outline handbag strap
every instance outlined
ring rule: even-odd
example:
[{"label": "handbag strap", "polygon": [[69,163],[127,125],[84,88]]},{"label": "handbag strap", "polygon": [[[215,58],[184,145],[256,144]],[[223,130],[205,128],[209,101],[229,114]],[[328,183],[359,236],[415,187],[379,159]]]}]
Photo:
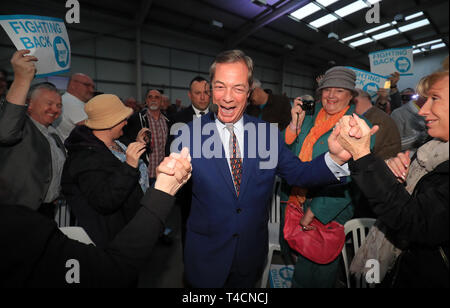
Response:
[{"label": "handbag strap", "polygon": [[449,262],[447,257],[441,246],[439,246],[439,250],[442,257],[447,268],[448,270],[449,268]]}]

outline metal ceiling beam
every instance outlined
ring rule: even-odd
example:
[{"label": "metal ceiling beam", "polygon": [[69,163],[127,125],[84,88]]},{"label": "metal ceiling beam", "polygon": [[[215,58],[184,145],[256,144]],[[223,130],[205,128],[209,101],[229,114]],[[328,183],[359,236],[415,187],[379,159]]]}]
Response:
[{"label": "metal ceiling beam", "polygon": [[292,0],[292,1],[281,7],[275,10],[271,13],[258,20],[252,24],[245,26],[239,30],[236,34],[231,35],[226,42],[226,48],[232,48],[234,47],[261,28],[271,23],[281,17],[294,11],[310,2],[309,0]]},{"label": "metal ceiling beam", "polygon": [[139,10],[136,15],[136,22],[139,26],[143,24],[150,11],[153,1],[151,0],[141,0],[141,4]]},{"label": "metal ceiling beam", "polygon": [[[406,9],[401,12],[407,15],[412,14],[421,11],[425,11],[434,7],[438,5],[442,4],[442,0],[431,0],[419,5],[416,4],[411,7]],[[310,51],[312,51],[318,48],[322,48],[326,51],[330,51],[327,49],[330,48],[337,43],[335,40],[328,39],[319,43],[312,45],[308,50],[297,53],[293,56],[300,57],[306,57]],[[347,58],[344,60],[361,60],[367,56],[367,52],[359,47],[353,49],[361,54],[361,56],[354,58]],[[356,33],[361,32],[371,27],[365,26],[357,29],[341,37],[346,37],[352,35]],[[380,24],[391,22],[396,15],[391,16],[383,16],[380,21]],[[386,45],[379,41],[375,42],[382,47],[387,49]]]},{"label": "metal ceiling beam", "polygon": [[[419,40],[413,40],[411,43],[411,45],[416,45],[434,40],[442,38],[444,43],[448,46],[448,42],[449,34],[448,32],[444,33],[443,33],[430,36],[423,38]],[[354,58],[357,60],[367,59],[368,58],[367,54]],[[392,48],[396,48],[403,47],[406,45],[404,44],[399,44],[389,47]]]}]

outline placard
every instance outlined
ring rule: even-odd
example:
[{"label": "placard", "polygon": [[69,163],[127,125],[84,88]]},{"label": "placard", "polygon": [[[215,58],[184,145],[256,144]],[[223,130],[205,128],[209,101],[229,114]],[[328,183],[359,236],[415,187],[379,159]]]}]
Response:
[{"label": "placard", "polygon": [[413,47],[407,47],[403,48],[398,48],[379,51],[371,53],[369,55],[371,70],[372,73],[388,77],[395,72],[399,72],[401,76],[409,76],[413,75],[414,70],[413,51]]},{"label": "placard", "polygon": [[71,54],[70,43],[65,25],[63,20],[58,18],[30,15],[0,15],[0,23],[18,50],[27,49],[31,51],[29,55],[33,55],[39,59],[35,64],[37,69],[36,78],[40,78],[66,72],[70,70]]}]

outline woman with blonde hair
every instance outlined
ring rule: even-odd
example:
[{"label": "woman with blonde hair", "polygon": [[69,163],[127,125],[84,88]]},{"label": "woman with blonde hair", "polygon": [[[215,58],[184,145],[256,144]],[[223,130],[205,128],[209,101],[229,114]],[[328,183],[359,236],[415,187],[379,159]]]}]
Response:
[{"label": "woman with blonde hair", "polygon": [[[387,163],[371,154],[367,142],[369,128],[356,118],[341,122],[341,143],[346,150],[352,154],[354,160],[349,163],[352,178],[367,198],[373,211],[386,230],[386,238],[402,251],[396,260],[394,267],[387,275],[382,284],[393,287],[449,287],[449,264],[448,259],[449,247],[449,119],[449,73],[448,68],[432,74],[422,79],[418,86],[418,93],[426,98],[426,102],[418,113],[426,119],[428,134],[434,139],[420,147],[411,162],[408,155],[400,154]],[[361,139],[350,137],[347,132],[351,127],[358,127],[363,135]],[[366,251],[361,248],[356,257],[361,263],[367,255],[360,256]]]}]

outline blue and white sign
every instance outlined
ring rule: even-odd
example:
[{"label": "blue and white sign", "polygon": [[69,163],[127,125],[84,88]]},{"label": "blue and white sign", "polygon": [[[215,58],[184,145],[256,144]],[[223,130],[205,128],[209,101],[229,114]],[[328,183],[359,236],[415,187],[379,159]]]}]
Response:
[{"label": "blue and white sign", "polygon": [[63,20],[58,18],[29,15],[0,15],[0,23],[18,50],[27,49],[31,51],[29,55],[35,56],[39,59],[35,64],[37,69],[36,78],[40,78],[70,71],[71,55],[70,43],[65,25]]},{"label": "blue and white sign", "polygon": [[284,265],[272,264],[270,267],[269,277],[270,287],[273,288],[291,288],[292,284],[292,279],[294,271],[294,266],[292,265]]},{"label": "blue and white sign", "polygon": [[361,89],[369,93],[369,95],[373,98],[377,96],[377,93],[380,88],[383,88],[387,79],[386,77],[376,74],[352,67],[346,67],[351,69],[355,72],[357,77],[356,82],[356,88]]},{"label": "blue and white sign", "polygon": [[413,69],[414,65],[413,58],[413,47],[407,47],[405,48],[398,48],[374,52],[369,54],[370,63],[371,67],[371,72],[380,75],[388,77],[390,75],[395,72],[399,72],[401,76],[409,76],[413,75]]}]

